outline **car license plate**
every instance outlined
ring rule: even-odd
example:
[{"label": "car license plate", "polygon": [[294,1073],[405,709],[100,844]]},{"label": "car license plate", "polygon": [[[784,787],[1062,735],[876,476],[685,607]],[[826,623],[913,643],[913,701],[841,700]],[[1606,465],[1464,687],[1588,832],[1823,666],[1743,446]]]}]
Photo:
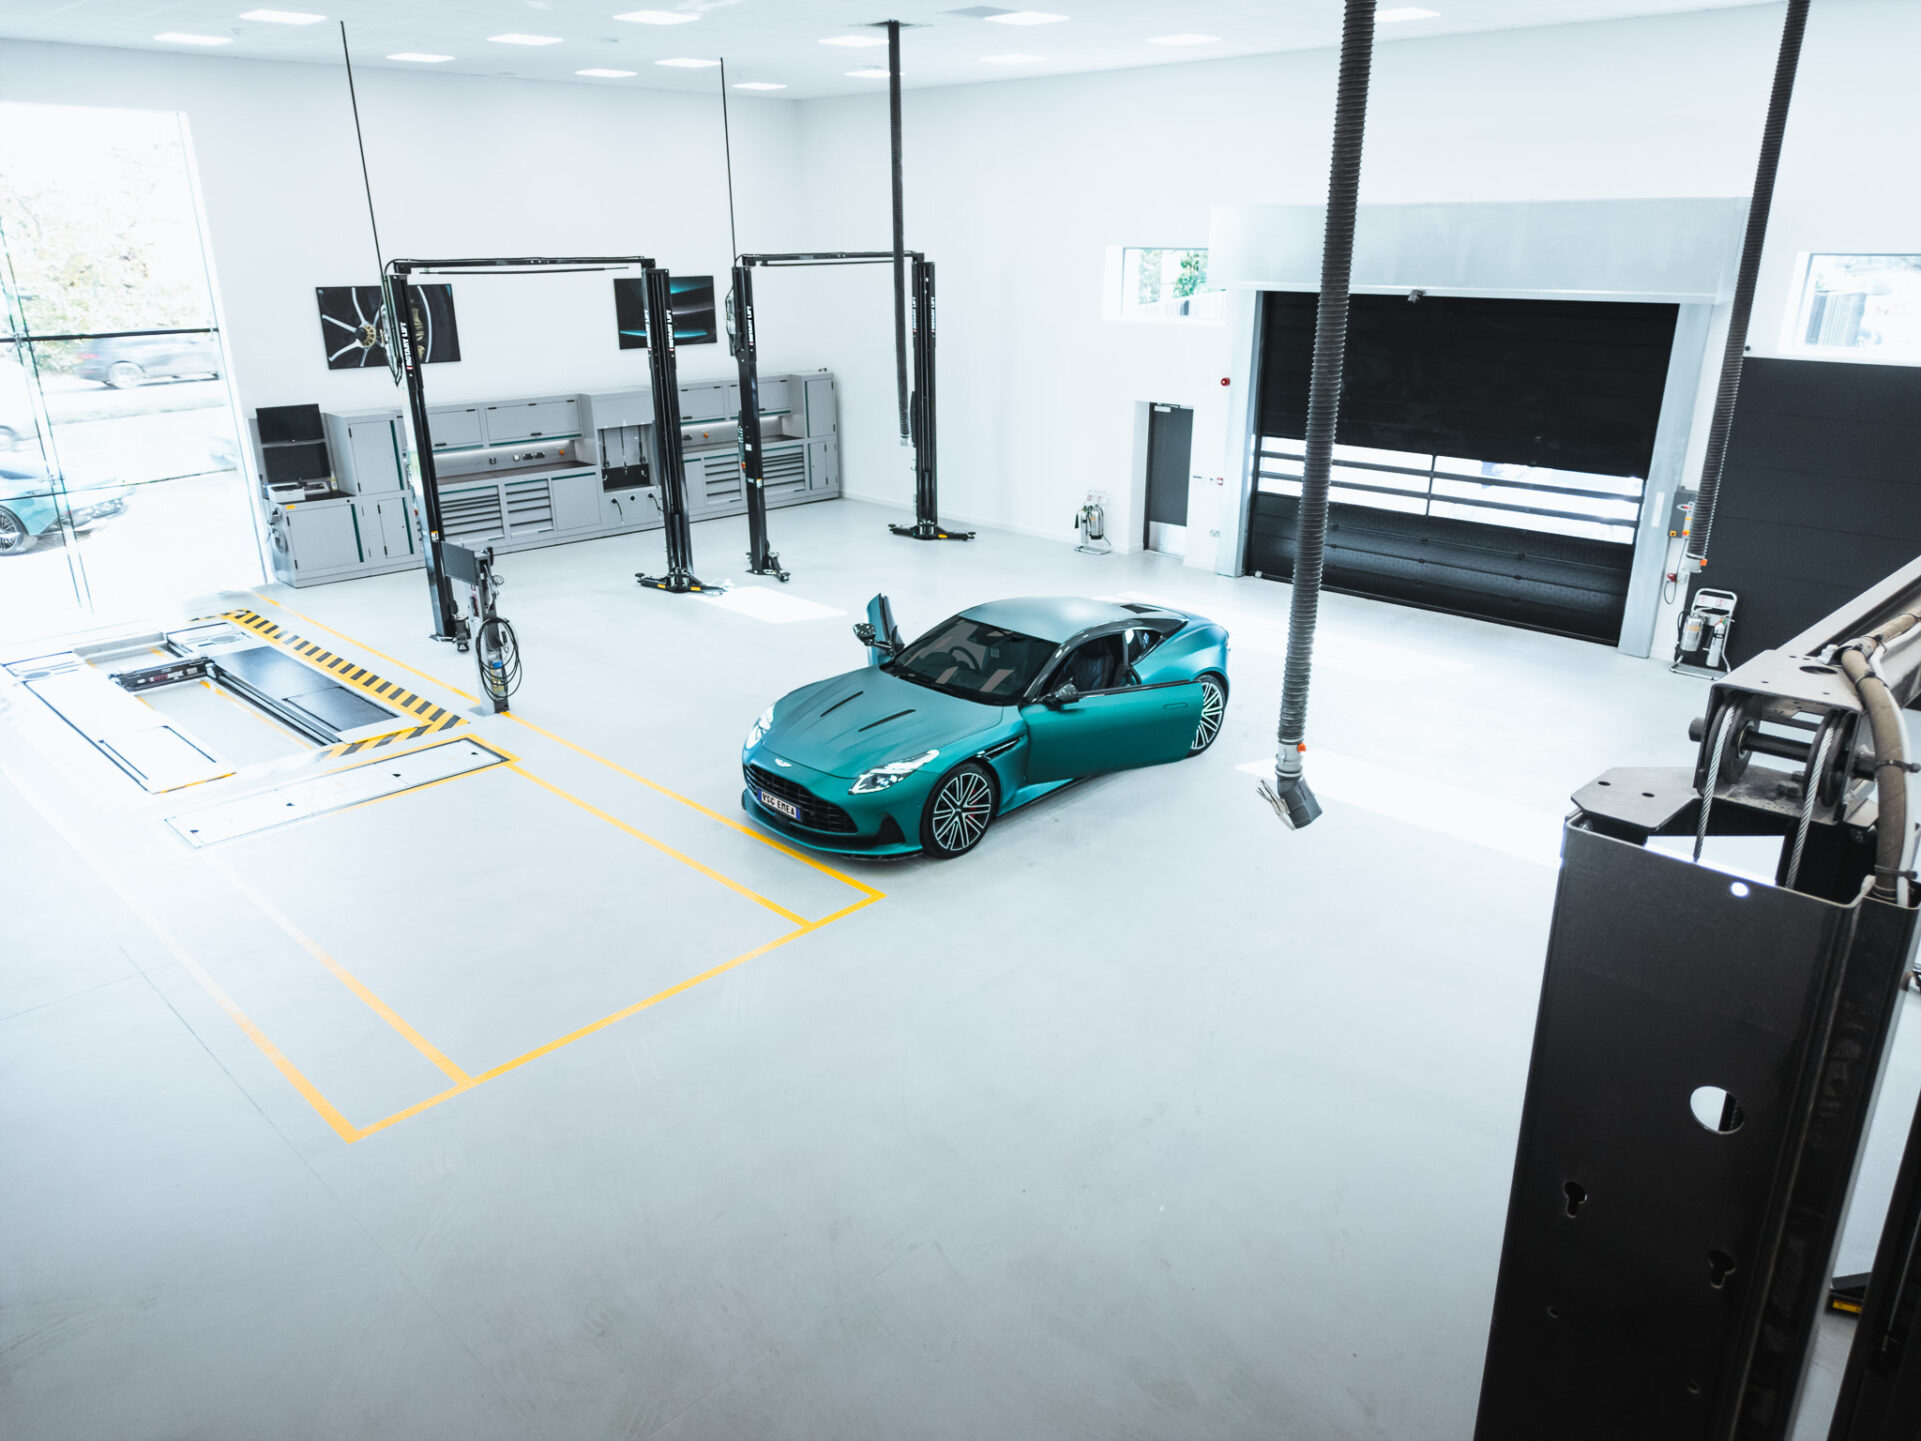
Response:
[{"label": "car license plate", "polygon": [[768,808],[796,820],[800,819],[798,808],[794,803],[760,789],[757,793],[762,804]]}]

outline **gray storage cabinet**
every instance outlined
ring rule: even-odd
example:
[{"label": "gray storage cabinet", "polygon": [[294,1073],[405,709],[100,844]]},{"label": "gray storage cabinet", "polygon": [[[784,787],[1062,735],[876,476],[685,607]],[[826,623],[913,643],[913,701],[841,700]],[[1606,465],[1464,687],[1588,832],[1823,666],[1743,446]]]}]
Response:
[{"label": "gray storage cabinet", "polygon": [[[503,552],[657,528],[662,516],[652,485],[631,484],[632,467],[654,456],[651,394],[643,388],[429,407],[429,424],[440,471],[444,536],[453,543]],[[341,497],[283,505],[265,501],[277,578],[297,586],[393,571],[422,564],[423,529],[404,475],[408,462],[408,429],[398,408],[323,416]],[[763,377],[760,384],[767,504],[776,507],[834,498],[841,494],[835,378],[819,373]],[[684,461],[690,519],[740,515],[747,506],[737,436],[738,382],[699,381],[681,386]]]}]

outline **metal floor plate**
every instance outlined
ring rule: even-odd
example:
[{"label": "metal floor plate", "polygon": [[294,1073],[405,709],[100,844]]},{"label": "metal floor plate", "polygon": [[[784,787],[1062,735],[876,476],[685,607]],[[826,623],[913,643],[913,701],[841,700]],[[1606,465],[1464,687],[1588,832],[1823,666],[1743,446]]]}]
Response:
[{"label": "metal floor plate", "polygon": [[310,780],[298,781],[269,791],[168,816],[165,823],[190,844],[203,847],[343,809],[504,763],[507,758],[475,740],[464,738],[378,759]]}]

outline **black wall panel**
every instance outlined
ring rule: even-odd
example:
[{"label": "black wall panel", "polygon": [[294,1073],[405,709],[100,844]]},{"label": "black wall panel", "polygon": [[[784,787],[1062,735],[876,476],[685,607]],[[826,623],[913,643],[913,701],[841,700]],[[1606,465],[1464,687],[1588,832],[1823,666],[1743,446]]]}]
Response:
[{"label": "black wall panel", "polygon": [[1780,645],[1870,585],[1921,554],[1921,367],[1750,358],[1744,367],[1706,568],[1692,583],[1739,593],[1729,651],[1734,664]]},{"label": "black wall panel", "polygon": [[[1337,441],[1341,443],[1607,474],[1648,476],[1677,315],[1676,305],[1450,297],[1353,296]],[[1302,437],[1305,429],[1317,295],[1270,291],[1263,296],[1264,342],[1259,404],[1260,429],[1266,435]]]}]

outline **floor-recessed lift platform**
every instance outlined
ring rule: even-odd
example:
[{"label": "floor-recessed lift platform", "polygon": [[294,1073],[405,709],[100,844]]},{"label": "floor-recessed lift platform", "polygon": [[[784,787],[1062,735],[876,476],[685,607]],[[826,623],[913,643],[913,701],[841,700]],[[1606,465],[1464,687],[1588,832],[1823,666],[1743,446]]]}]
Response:
[{"label": "floor-recessed lift platform", "polygon": [[[420,717],[401,705],[414,697],[395,689],[392,706],[223,618],[168,631],[128,636],[8,665],[9,672],[98,751],[148,792],[161,793],[235,774],[237,767],[215,746],[188,728],[165,702],[169,691],[203,683],[287,732],[281,753],[296,753],[305,746],[332,747],[381,736]],[[355,666],[347,675],[363,679],[367,672]]]}]

